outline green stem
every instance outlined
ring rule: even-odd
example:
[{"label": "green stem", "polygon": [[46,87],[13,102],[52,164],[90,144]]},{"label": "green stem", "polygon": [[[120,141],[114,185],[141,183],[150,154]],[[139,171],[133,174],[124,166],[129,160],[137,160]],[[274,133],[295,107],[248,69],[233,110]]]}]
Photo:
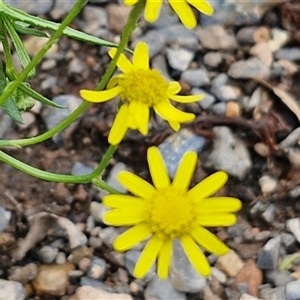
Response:
[{"label": "green stem", "polygon": [[42,60],[48,50],[58,41],[59,37],[63,34],[63,30],[67,27],[80,12],[84,6],[87,2],[87,0],[77,0],[77,2],[58,28],[53,34],[47,42],[32,60],[28,65],[18,76],[14,81],[7,85],[3,93],[0,97],[0,106],[2,106],[5,101],[14,91],[27,77],[31,70],[36,67],[38,63]]}]

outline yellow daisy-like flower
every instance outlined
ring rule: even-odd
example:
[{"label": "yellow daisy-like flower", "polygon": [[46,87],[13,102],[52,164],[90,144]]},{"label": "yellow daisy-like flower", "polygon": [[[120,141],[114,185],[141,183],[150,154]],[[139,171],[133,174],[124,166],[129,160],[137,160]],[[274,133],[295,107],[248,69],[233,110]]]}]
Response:
[{"label": "yellow daisy-like flower", "polygon": [[134,276],[138,278],[144,277],[157,259],[158,278],[164,279],[168,276],[172,253],[174,238],[179,240],[189,260],[196,270],[204,276],[208,276],[210,272],[210,266],[199,246],[209,252],[219,255],[224,254],[230,249],[208,230],[203,227],[231,226],[236,223],[236,217],[233,213],[241,208],[240,200],[230,197],[210,197],[227,182],[227,174],[222,171],[217,172],[208,177],[188,191],[188,189],[197,161],[197,153],[188,151],[182,158],[172,183],[170,180],[161,154],[157,147],[149,147],[148,152],[148,162],[153,186],[136,175],[126,171],[119,172],[118,180],[135,196],[123,195],[107,195],[102,202],[111,209],[104,216],[104,221],[107,225],[118,226],[133,226],[115,239],[113,246],[118,251],[126,251],[144,240],[149,239],[134,269]]},{"label": "yellow daisy-like flower", "polygon": [[[189,4],[193,6],[199,11],[209,16],[213,14],[214,10],[212,6],[208,2],[204,0],[167,0],[180,19],[185,26],[190,29],[194,28],[197,24],[195,16]],[[159,16],[160,12],[163,2],[163,0],[146,0],[145,12],[144,16],[146,21],[152,23],[156,21]],[[130,6],[135,4],[140,0],[124,0],[124,4]]]},{"label": "yellow daisy-like flower", "polygon": [[[80,94],[83,99],[92,102],[105,102],[119,95],[124,104],[120,108],[111,129],[108,139],[109,143],[113,145],[118,145],[125,135],[128,129],[137,129],[144,135],[148,134],[149,109],[153,108],[157,114],[167,121],[174,130],[180,129],[180,124],[194,120],[195,115],[191,113],[186,113],[179,110],[172,106],[169,99],[182,103],[187,103],[196,102],[202,99],[204,95],[196,95],[184,96],[176,95],[181,89],[180,85],[177,81],[167,82],[158,70],[149,69],[149,58],[148,47],[146,43],[141,42],[136,45],[133,56],[133,64],[122,53],[117,62],[117,66],[124,73],[112,77],[107,86],[108,90],[100,91],[81,90]],[[113,58],[117,50],[114,48],[109,51],[109,55]]]}]

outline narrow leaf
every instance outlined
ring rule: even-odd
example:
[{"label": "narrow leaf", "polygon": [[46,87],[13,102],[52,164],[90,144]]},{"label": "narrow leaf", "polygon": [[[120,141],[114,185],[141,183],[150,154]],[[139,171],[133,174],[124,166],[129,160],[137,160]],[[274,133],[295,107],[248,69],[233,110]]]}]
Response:
[{"label": "narrow leaf", "polygon": [[23,120],[19,111],[17,107],[13,98],[14,97],[9,97],[5,102],[3,106],[3,108],[8,115],[9,115],[12,120],[18,123],[23,124],[24,124]]},{"label": "narrow leaf", "polygon": [[21,25],[17,24],[17,22],[14,22],[13,26],[17,32],[18,32],[22,34],[34,36],[41,37],[48,37],[47,34],[40,30],[35,29],[33,28],[25,27]]},{"label": "narrow leaf", "polygon": [[[19,58],[21,64],[25,69],[30,62],[31,61],[29,56],[24,47],[22,42],[10,20],[8,17],[3,17],[4,24],[11,38]],[[28,79],[29,77],[30,79],[34,77],[36,73],[35,68],[33,68],[28,75]]]},{"label": "narrow leaf", "polygon": [[63,109],[67,108],[67,107],[59,105],[45,97],[29,87],[26,83],[22,83],[19,88],[21,90],[29,96],[38,101],[47,105],[57,108]]}]

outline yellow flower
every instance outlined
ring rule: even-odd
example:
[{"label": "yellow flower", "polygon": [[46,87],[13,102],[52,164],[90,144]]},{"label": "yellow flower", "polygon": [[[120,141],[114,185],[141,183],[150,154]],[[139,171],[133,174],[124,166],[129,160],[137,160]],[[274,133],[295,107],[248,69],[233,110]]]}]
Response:
[{"label": "yellow flower", "polygon": [[[194,28],[197,24],[195,16],[191,8],[188,3],[195,7],[199,11],[207,15],[212,15],[214,11],[212,6],[205,0],[167,0],[185,26],[190,29]],[[152,23],[156,21],[160,13],[161,7],[163,3],[163,0],[146,0],[145,13],[144,17],[146,21]],[[124,4],[130,6],[136,4],[139,0],[124,0]]]},{"label": "yellow flower", "polygon": [[199,246],[209,252],[219,255],[224,254],[230,249],[208,230],[203,227],[231,226],[236,223],[236,217],[233,213],[241,209],[241,203],[239,199],[228,197],[210,197],[227,182],[227,174],[222,171],[217,172],[208,177],[188,191],[188,189],[197,161],[197,156],[195,152],[187,152],[181,160],[173,181],[170,180],[162,157],[157,147],[149,147],[148,152],[148,162],[153,185],[132,173],[125,171],[119,172],[118,179],[133,195],[108,195],[103,200],[104,205],[111,208],[104,216],[104,221],[107,225],[118,226],[133,226],[115,239],[113,246],[118,251],[126,251],[144,240],[149,239],[134,269],[134,276],[138,278],[144,277],[157,259],[158,278],[164,279],[168,276],[172,253],[174,238],[179,240],[189,260],[196,270],[204,276],[208,276],[210,272],[210,266]]},{"label": "yellow flower", "polygon": [[[179,110],[172,106],[169,99],[183,103],[189,103],[198,101],[202,99],[204,95],[198,95],[182,96],[176,95],[181,89],[180,85],[177,81],[167,82],[158,70],[149,69],[149,58],[148,47],[146,43],[141,42],[136,45],[133,56],[133,63],[131,63],[123,53],[119,58],[117,64],[118,68],[124,73],[112,77],[107,86],[108,90],[100,91],[81,90],[80,94],[83,99],[92,102],[105,102],[119,95],[124,104],[120,108],[109,134],[108,140],[110,144],[117,145],[124,137],[128,129],[137,129],[144,135],[148,134],[149,109],[153,108],[157,114],[167,121],[174,130],[180,129],[180,124],[194,120],[195,115],[191,113],[186,113]],[[109,55],[113,58],[117,50],[114,48],[109,51]]]}]

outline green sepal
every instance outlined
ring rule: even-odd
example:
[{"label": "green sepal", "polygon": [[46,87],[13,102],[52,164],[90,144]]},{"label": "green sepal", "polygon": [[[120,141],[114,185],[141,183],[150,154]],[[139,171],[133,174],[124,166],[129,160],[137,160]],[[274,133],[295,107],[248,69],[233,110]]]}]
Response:
[{"label": "green sepal", "polygon": [[4,111],[8,114],[11,119],[16,122],[21,124],[25,124],[24,123],[19,110],[18,109],[15,101],[13,97],[11,95],[5,102],[3,105],[3,107]]}]

